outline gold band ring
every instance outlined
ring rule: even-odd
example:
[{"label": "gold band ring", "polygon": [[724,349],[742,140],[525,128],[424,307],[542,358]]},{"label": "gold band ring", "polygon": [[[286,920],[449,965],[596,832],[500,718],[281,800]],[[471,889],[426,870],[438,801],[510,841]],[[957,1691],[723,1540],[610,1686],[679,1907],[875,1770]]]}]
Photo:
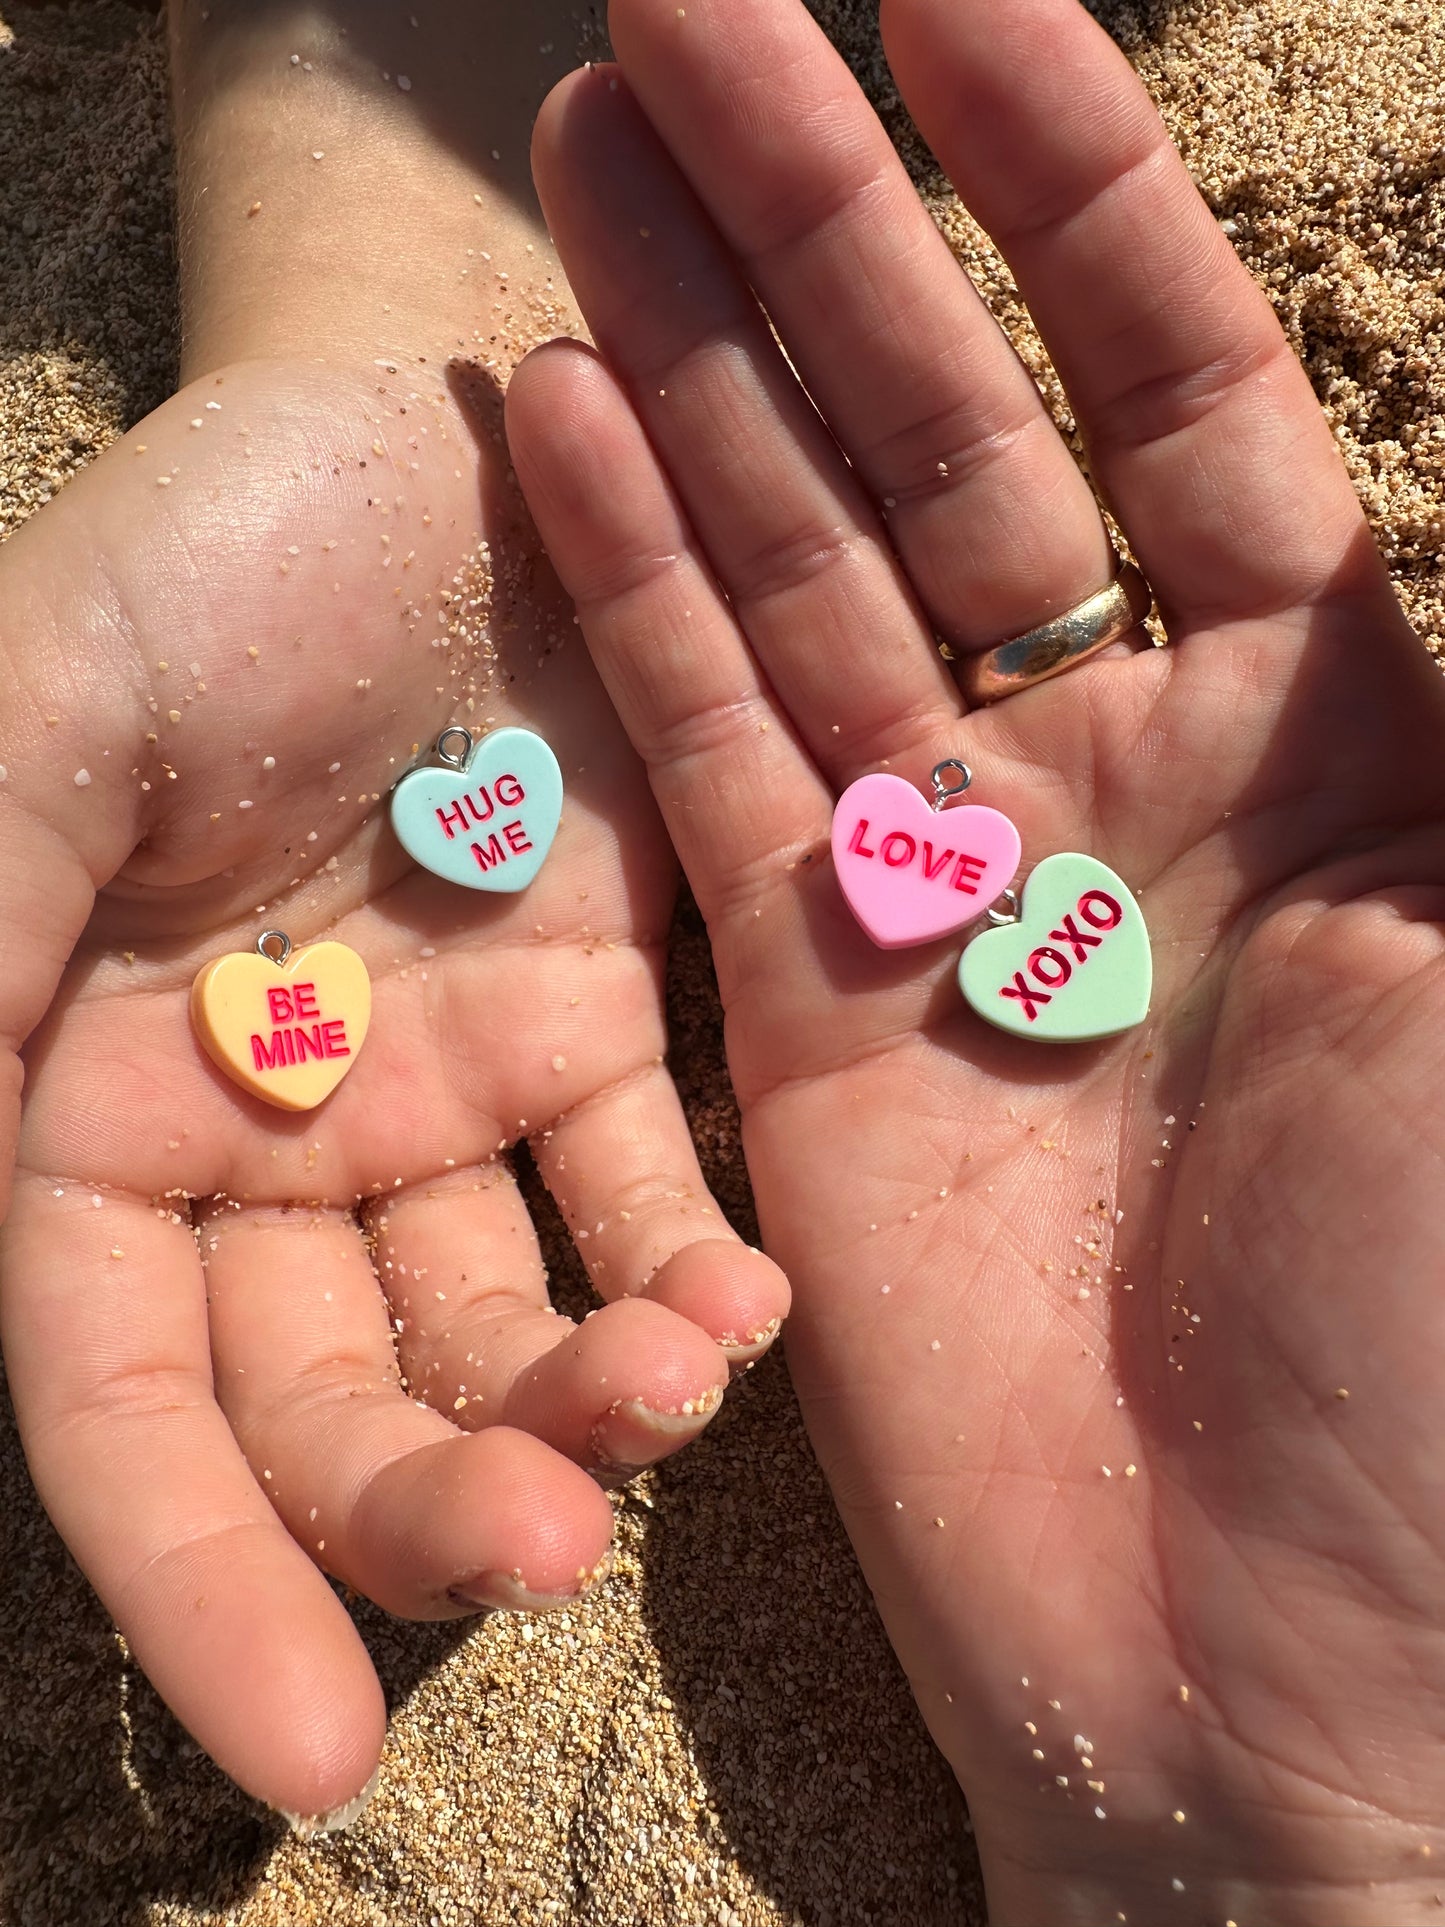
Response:
[{"label": "gold band ring", "polygon": [[1152,593],[1140,570],[1125,562],[1109,586],[1041,626],[978,655],[957,660],[954,669],[968,702],[976,706],[990,703],[1072,669],[1131,632],[1148,616],[1153,606]]}]

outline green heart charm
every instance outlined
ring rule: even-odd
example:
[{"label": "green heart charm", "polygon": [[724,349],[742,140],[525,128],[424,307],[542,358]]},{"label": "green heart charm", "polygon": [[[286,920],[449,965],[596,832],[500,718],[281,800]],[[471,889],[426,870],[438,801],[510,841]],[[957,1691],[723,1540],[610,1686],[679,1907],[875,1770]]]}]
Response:
[{"label": "green heart charm", "polygon": [[[473,743],[470,732],[454,724],[439,737],[435,752],[442,764],[415,769],[402,778],[391,794],[391,819],[398,839],[415,861],[444,879],[479,891],[517,893],[534,879],[552,844],[560,819],[563,791],[561,772],[553,751],[541,736],[520,727],[501,727]],[[447,750],[449,738],[466,745],[456,754]]]},{"label": "green heart charm", "polygon": [[971,1008],[996,1027],[1038,1041],[1067,1042],[1103,1039],[1134,1027],[1147,1016],[1152,983],[1152,956],[1144,918],[1134,895],[1110,868],[1088,855],[1066,852],[1044,858],[1027,878],[1018,920],[978,936],[965,948],[958,969],[960,987]]}]

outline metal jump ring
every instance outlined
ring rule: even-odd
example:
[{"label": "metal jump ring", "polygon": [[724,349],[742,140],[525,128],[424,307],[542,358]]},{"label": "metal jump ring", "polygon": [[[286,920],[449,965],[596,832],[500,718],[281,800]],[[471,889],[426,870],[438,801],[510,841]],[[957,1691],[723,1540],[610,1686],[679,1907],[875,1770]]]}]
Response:
[{"label": "metal jump ring", "polygon": [[[439,760],[451,767],[460,770],[464,769],[474,747],[472,735],[464,726],[454,724],[446,727],[437,738],[434,752]],[[448,738],[459,737],[465,746],[460,754],[454,755],[445,748]]]},{"label": "metal jump ring", "polygon": [[[969,788],[972,778],[970,767],[959,758],[948,758],[936,765],[931,773],[931,783],[934,793],[933,810],[940,811],[954,797],[960,795]],[[945,773],[955,773],[960,780],[951,785],[944,783]]]},{"label": "metal jump ring", "polygon": [[[277,929],[269,929],[262,932],[257,939],[256,948],[260,955],[270,961],[283,966],[288,960],[292,950],[291,941],[286,933]],[[278,950],[273,950],[272,945],[278,946]]]},{"label": "metal jump ring", "polygon": [[[995,903],[989,906],[985,913],[990,923],[997,927],[1007,926],[1018,922],[1020,914],[1019,898],[1011,887],[1003,890]],[[1000,911],[997,906],[1000,901],[1007,905],[1006,911]]]}]

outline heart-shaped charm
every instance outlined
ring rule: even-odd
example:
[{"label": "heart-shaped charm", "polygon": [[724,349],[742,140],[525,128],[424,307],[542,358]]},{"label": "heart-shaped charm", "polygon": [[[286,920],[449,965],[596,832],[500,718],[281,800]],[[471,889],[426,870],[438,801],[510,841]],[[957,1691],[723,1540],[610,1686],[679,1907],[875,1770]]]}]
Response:
[{"label": "heart-shaped charm", "polygon": [[[561,771],[553,751],[543,738],[521,727],[498,728],[473,745],[469,732],[456,725],[443,732],[436,747],[443,765],[416,769],[400,779],[391,796],[391,820],[399,841],[415,861],[442,878],[475,890],[515,894],[532,882],[552,845],[560,819],[563,791]],[[446,754],[448,738],[464,739],[469,747],[461,757]]]},{"label": "heart-shaped charm", "polygon": [[962,994],[977,1013],[1001,1029],[1036,1040],[1066,1042],[1107,1038],[1140,1024],[1147,1014],[1152,984],[1152,959],[1148,934],[1140,907],[1130,890],[1109,867],[1087,855],[1064,852],[1044,858],[1027,879],[1018,921],[978,935],[966,948],[958,965]]},{"label": "heart-shaped charm", "polygon": [[329,1096],[352,1066],[366,1036],[371,1014],[371,988],[365,965],[355,951],[338,941],[326,940],[293,951],[283,933],[271,930],[260,937],[256,952],[229,953],[205,966],[195,979],[191,995],[191,1019],[203,1048],[224,1073],[249,1093],[289,1112],[313,1109]]},{"label": "heart-shaped charm", "polygon": [[900,777],[876,772],[854,781],[837,801],[832,824],[832,852],[839,883],[852,912],[873,942],[883,948],[907,947],[944,937],[977,918],[1007,888],[1018,868],[1022,848],[1016,827],[1003,813],[977,804],[935,810],[920,792]]}]

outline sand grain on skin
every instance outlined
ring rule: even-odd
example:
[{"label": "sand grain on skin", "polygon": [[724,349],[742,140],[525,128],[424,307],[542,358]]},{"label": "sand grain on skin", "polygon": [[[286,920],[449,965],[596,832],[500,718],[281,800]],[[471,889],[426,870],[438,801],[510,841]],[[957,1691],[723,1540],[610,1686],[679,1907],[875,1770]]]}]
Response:
[{"label": "sand grain on skin", "polygon": [[[38,1510],[8,1412],[0,1420],[0,1710],[9,1742],[0,1776],[0,1920],[16,1927],[125,1926],[625,1927],[978,1927],[982,1902],[960,1805],[899,1677],[801,1431],[781,1361],[772,1357],[742,1384],[697,1446],[619,1498],[617,1574],[585,1608],[548,1620],[415,1628],[357,1609],[394,1709],[380,1792],[348,1835],[300,1842],[231,1789],[168,1718],[126,1656]],[[1098,8],[1141,68],[1219,219],[1272,298],[1305,361],[1410,610],[1437,652],[1445,641],[1445,578],[1440,557],[1445,480],[1445,197],[1440,194],[1438,40],[1445,0],[1395,7],[1339,0],[1307,22],[1287,0]],[[101,447],[163,397],[174,372],[176,329],[163,36],[150,11],[114,0],[50,8],[0,0],[0,534],[16,527]],[[670,987],[677,1069],[713,1186],[740,1229],[753,1232],[704,941],[695,915],[681,919]],[[865,0],[823,0],[817,10],[888,119],[932,208],[1061,416],[1068,417],[1005,270],[944,187],[897,109]],[[545,1215],[543,1241],[569,1307],[585,1299],[558,1220]]]}]

